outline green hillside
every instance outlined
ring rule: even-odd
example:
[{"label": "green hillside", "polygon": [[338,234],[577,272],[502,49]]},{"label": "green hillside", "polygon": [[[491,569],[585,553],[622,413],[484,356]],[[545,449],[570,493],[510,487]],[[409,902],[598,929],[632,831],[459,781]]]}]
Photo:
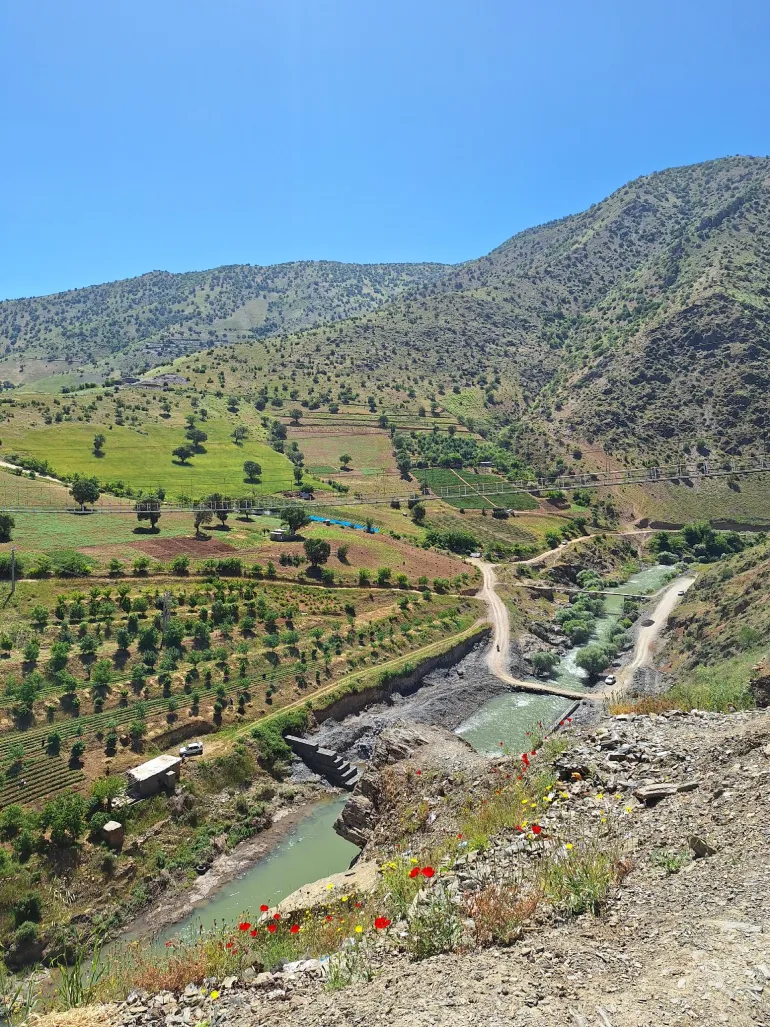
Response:
[{"label": "green hillside", "polygon": [[440,408],[497,426],[512,424],[516,443],[551,455],[593,445],[634,458],[700,451],[724,454],[751,451],[764,438],[770,419],[764,398],[770,385],[767,342],[770,329],[770,159],[731,158],[665,171],[633,181],[584,213],[520,233],[484,258],[459,266],[384,307],[337,324],[300,333],[273,349],[269,360],[246,344],[216,355],[229,370],[231,385],[244,380],[321,379],[335,399],[341,388],[376,397],[384,407],[402,405],[405,398],[434,400]]},{"label": "green hillside", "polygon": [[181,355],[242,338],[256,339],[342,319],[372,309],[408,289],[437,279],[446,268],[436,264],[396,264],[360,265],[323,261],[304,261],[266,267],[239,265],[182,274],[154,271],[139,277],[37,298],[12,300],[0,303],[0,377],[13,383],[39,381],[54,375],[72,375],[62,383],[68,385],[85,375],[86,380],[100,380],[115,370],[142,370]]},{"label": "green hillside", "polygon": [[[233,267],[185,275],[152,274],[122,283],[0,305],[0,329],[7,341],[0,374],[12,380],[43,379],[54,371],[81,368],[97,377],[119,367],[174,364],[196,386],[255,396],[261,387],[320,409],[355,398],[372,410],[447,413],[498,435],[526,460],[545,470],[557,460],[577,463],[595,447],[624,461],[710,455],[715,458],[763,449],[770,418],[765,398],[770,384],[770,158],[733,157],[661,172],[632,181],[587,211],[518,234],[485,257],[450,268],[435,265],[351,266],[313,262],[270,268]],[[178,357],[204,348],[206,354]]]}]

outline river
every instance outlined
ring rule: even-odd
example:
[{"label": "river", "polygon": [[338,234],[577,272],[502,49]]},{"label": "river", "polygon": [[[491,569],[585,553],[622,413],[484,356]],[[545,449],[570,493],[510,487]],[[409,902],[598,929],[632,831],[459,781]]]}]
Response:
[{"label": "river", "polygon": [[[470,654],[456,668],[427,675],[425,685],[412,695],[398,698],[396,702],[366,709],[341,723],[325,722],[318,734],[319,740],[354,760],[367,758],[379,730],[396,719],[411,718],[451,727],[479,752],[492,754],[504,751],[522,751],[528,748],[527,731],[549,728],[571,705],[571,700],[556,696],[501,691],[500,682],[489,677],[479,652]],[[261,903],[272,906],[303,885],[346,869],[359,850],[334,832],[333,823],[347,798],[337,797],[311,807],[307,815],[278,843],[274,850],[237,878],[224,885],[191,915],[160,933],[154,942],[161,946],[173,936],[192,936],[223,924],[232,925],[244,918],[254,921]],[[670,577],[671,567],[655,566],[636,573],[625,583],[608,591],[644,595],[655,591]],[[585,689],[586,674],[574,664],[577,647],[565,654],[552,677],[569,688]],[[623,614],[622,598],[605,597],[605,613],[597,622],[591,641],[602,641]],[[468,716],[468,707],[459,701],[460,693],[477,706]]]},{"label": "river", "polygon": [[202,931],[214,930],[223,924],[231,926],[245,919],[256,922],[261,904],[273,906],[304,884],[347,869],[359,850],[333,830],[333,823],[344,805],[347,797],[336,797],[311,807],[306,815],[276,846],[270,854],[259,860],[244,873],[224,885],[206,902],[185,919],[166,928],[155,937],[155,945],[162,946],[173,937],[192,937]]},{"label": "river", "polygon": [[[489,700],[456,728],[456,732],[468,741],[477,751],[492,754],[504,748],[514,751],[527,749],[527,732],[538,725],[547,730],[571,705],[573,701],[557,696],[528,694],[520,692],[507,692]],[[672,567],[656,565],[637,572],[624,583],[606,590],[613,593],[622,593],[642,596],[656,591],[671,577]],[[575,658],[581,646],[575,646],[564,655],[550,679],[564,687],[579,691],[586,688],[587,674],[575,664]],[[621,619],[623,612],[623,597],[607,595],[604,602],[604,615],[598,619],[589,642],[600,642],[607,639],[614,625]]]}]

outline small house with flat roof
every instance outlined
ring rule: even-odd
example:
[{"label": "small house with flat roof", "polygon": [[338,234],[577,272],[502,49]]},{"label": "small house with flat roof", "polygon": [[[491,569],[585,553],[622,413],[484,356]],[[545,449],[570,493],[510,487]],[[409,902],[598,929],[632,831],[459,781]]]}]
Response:
[{"label": "small house with flat roof", "polygon": [[143,798],[156,794],[162,789],[172,795],[180,776],[182,759],[177,756],[164,754],[128,771],[127,776],[127,790],[136,797]]}]

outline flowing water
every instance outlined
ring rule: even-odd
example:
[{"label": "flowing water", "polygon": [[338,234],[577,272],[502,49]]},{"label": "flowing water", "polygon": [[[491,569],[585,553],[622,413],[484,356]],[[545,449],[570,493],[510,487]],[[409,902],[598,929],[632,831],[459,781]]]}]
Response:
[{"label": "flowing water", "polygon": [[[183,921],[168,928],[158,935],[155,944],[162,946],[168,939],[182,935],[191,936],[223,924],[232,925],[244,918],[255,920],[261,903],[272,906],[301,886],[346,869],[359,850],[334,832],[333,823],[347,799],[342,797],[315,806],[269,854],[236,879],[222,886],[209,900]],[[562,697],[515,692],[498,696],[488,701],[458,727],[457,732],[479,752],[523,751],[528,747],[526,734],[540,723],[545,731],[567,710],[572,701]],[[656,566],[635,574],[625,583],[610,591],[643,595],[654,591],[662,585],[670,573],[669,567]],[[565,655],[553,676],[560,684],[579,690],[585,687],[586,675],[574,663],[576,647]],[[624,611],[622,597],[606,596],[604,616],[599,619],[591,641],[603,640]],[[409,715],[407,698],[401,708],[405,717]]]},{"label": "flowing water", "polygon": [[155,943],[160,946],[173,937],[191,937],[202,931],[214,929],[223,924],[232,926],[245,918],[254,922],[259,916],[259,906],[264,903],[271,907],[300,887],[308,883],[347,869],[359,850],[333,831],[333,823],[346,801],[346,796],[317,805],[282,839],[271,853],[258,861],[239,877],[225,884],[205,903],[184,920],[167,928],[157,936]]},{"label": "flowing water", "polygon": [[[455,730],[478,751],[491,754],[502,750],[521,751],[527,749],[527,732],[539,725],[546,730],[567,711],[573,701],[562,697],[514,692],[490,699]],[[656,565],[634,574],[625,583],[606,590],[619,595],[606,595],[604,603],[604,615],[598,619],[589,643],[605,641],[623,613],[623,594],[644,595],[654,592],[664,584],[671,574],[671,567]],[[578,691],[586,690],[587,674],[575,664],[575,658],[581,646],[569,649],[549,679],[563,687]]]}]

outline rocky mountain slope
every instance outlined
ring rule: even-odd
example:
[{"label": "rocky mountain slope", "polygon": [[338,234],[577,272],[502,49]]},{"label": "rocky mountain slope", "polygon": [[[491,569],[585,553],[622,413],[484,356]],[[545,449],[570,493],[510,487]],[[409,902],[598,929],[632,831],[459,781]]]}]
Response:
[{"label": "rocky mountain slope", "polygon": [[[389,409],[398,391],[418,401],[429,393],[441,408],[513,428],[512,445],[536,451],[546,437],[565,456],[592,443],[628,459],[721,456],[763,450],[770,417],[765,399],[770,381],[770,158],[733,157],[656,173],[631,182],[585,212],[519,233],[486,256],[451,268],[437,265],[351,266],[328,263],[302,263],[269,268],[233,267],[182,276],[157,272],[121,283],[0,305],[0,337],[5,343],[0,375],[19,382],[78,367],[103,374],[113,367],[165,363],[181,354],[231,340],[219,356],[219,367],[229,366],[241,380],[227,383],[245,392],[290,374],[301,399],[308,380],[325,381],[335,401],[347,391],[380,398],[381,409]],[[266,356],[258,341],[269,334],[297,332]]]},{"label": "rocky mountain slope", "polygon": [[291,353],[306,375],[322,375],[375,394],[394,385],[423,395],[428,382],[441,406],[457,413],[472,409],[489,422],[512,422],[535,449],[544,431],[561,442],[564,452],[587,442],[632,456],[677,457],[682,451],[727,454],[749,451],[764,438],[770,419],[764,398],[770,382],[768,356],[770,324],[770,159],[736,157],[664,171],[633,181],[587,211],[518,234],[485,257],[454,268],[401,299],[329,329],[310,330],[291,340]]},{"label": "rocky mountain slope", "polygon": [[14,382],[32,380],[78,367],[103,375],[116,369],[134,370],[155,365],[188,353],[243,337],[256,339],[339,320],[373,309],[408,289],[435,281],[446,270],[442,264],[395,264],[361,265],[325,261],[305,261],[265,267],[238,265],[182,274],[154,271],[136,278],[46,296],[0,302],[0,375]]}]

